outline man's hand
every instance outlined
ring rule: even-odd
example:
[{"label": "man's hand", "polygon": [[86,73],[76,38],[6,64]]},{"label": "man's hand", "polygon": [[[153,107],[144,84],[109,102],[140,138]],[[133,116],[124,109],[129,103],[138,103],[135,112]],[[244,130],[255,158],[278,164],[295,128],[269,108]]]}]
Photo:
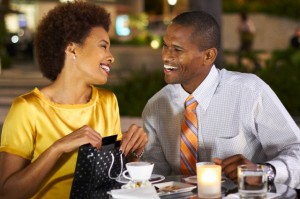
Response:
[{"label": "man's hand", "polygon": [[232,156],[222,160],[223,159],[217,158],[213,158],[213,162],[218,165],[221,165],[224,175],[230,179],[235,182],[237,182],[238,178],[237,173],[237,168],[238,166],[243,164],[246,165],[254,165],[256,164],[247,159],[242,155],[241,154],[237,154],[237,155]]}]

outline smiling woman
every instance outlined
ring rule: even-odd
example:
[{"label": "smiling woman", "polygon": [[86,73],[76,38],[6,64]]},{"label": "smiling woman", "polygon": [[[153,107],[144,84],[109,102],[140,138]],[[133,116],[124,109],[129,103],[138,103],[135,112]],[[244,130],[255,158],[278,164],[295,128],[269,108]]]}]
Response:
[{"label": "smiling woman", "polygon": [[36,35],[35,46],[37,60],[43,75],[53,82],[42,88],[36,88],[30,92],[16,98],[13,103],[3,125],[0,149],[0,198],[69,198],[79,147],[88,144],[98,149],[102,148],[102,138],[116,134],[118,140],[123,140],[119,148],[125,156],[134,161],[132,154],[141,154],[147,141],[147,136],[141,127],[132,124],[126,132],[122,134],[121,130],[118,104],[115,94],[110,91],[93,86],[94,84],[101,85],[105,84],[109,76],[111,64],[115,61],[110,51],[110,40],[108,34],[110,23],[110,15],[105,9],[94,4],[77,1],[73,3],[63,3],[58,5],[45,16],[38,26]]}]

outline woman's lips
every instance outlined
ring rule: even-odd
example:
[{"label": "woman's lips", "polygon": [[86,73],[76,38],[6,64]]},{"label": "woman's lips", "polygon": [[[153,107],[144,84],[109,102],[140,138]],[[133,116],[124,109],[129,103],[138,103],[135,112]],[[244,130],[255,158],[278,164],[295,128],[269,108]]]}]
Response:
[{"label": "woman's lips", "polygon": [[101,64],[100,67],[108,73],[110,72],[110,67],[106,65]]}]

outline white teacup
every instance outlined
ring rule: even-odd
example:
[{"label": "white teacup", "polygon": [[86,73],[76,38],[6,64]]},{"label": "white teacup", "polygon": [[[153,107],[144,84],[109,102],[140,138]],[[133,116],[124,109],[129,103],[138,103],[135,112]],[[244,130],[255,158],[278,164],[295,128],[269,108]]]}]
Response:
[{"label": "white teacup", "polygon": [[[126,165],[127,171],[126,169],[123,173],[123,177],[132,181],[139,182],[141,182],[149,180],[151,177],[154,165],[154,163],[146,162],[129,162],[131,163],[127,163]],[[130,177],[125,174],[128,173],[129,173]]]}]

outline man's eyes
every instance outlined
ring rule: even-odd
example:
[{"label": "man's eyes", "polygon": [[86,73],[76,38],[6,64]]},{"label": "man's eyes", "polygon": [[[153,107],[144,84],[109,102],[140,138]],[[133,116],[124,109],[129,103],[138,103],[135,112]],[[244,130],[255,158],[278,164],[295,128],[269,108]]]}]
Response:
[{"label": "man's eyes", "polygon": [[165,44],[163,42],[163,48],[167,50],[176,51],[174,52],[179,52],[184,51],[180,48],[176,47],[169,47]]}]

